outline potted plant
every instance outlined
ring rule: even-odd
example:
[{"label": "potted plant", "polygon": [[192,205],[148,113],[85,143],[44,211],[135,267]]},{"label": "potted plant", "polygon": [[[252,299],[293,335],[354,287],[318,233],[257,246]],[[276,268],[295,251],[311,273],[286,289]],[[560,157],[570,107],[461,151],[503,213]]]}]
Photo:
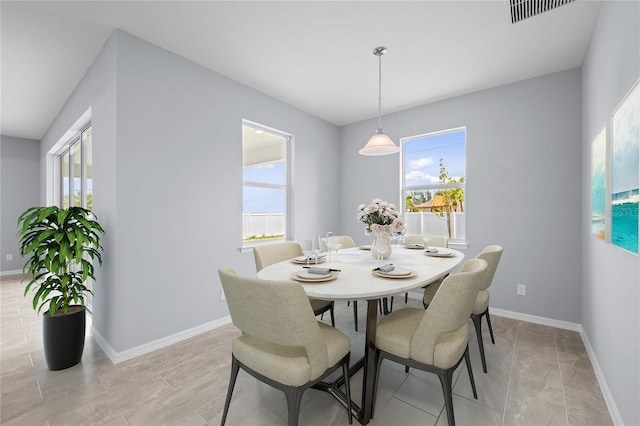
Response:
[{"label": "potted plant", "polygon": [[88,279],[95,279],[93,260],[102,265],[100,237],[104,232],[91,211],[80,207],[73,207],[62,209],[56,206],[32,207],[21,214],[18,220],[19,255],[27,259],[22,271],[30,280],[26,285],[24,296],[31,290],[35,291],[33,298],[33,307],[39,315],[44,306],[47,310],[43,317],[43,339],[46,363],[50,370],[61,370],[72,366],[80,362],[84,347],[86,309],[85,311],[86,294],[92,291],[85,286]]}]

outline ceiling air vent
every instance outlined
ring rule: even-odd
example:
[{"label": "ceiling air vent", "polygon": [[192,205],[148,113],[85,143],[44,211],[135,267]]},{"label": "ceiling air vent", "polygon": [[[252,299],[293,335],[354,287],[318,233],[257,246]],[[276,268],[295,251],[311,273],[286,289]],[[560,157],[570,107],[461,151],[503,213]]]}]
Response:
[{"label": "ceiling air vent", "polygon": [[516,23],[542,13],[556,8],[574,1],[575,0],[508,0],[509,2],[511,19],[511,23],[515,24]]}]

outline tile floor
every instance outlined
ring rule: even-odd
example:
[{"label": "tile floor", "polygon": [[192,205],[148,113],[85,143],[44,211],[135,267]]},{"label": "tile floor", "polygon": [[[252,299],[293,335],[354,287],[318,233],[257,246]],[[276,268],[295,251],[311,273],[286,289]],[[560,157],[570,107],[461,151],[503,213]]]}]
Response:
[{"label": "tile floor", "polygon": [[[19,277],[3,277],[0,281],[1,322],[0,375],[1,397],[0,424],[8,425],[219,425],[228,382],[231,340],[239,334],[232,324],[114,366],[91,337],[87,337],[82,363],[66,370],[53,372],[47,370],[43,356],[41,320],[30,307],[30,298],[24,298]],[[486,329],[484,337],[489,373],[482,373],[475,335],[471,330],[470,349],[479,400],[473,399],[464,363],[457,369],[454,390],[454,408],[457,425],[608,425],[613,424],[579,333],[493,316],[496,344],[492,345]],[[383,364],[375,417],[371,425],[447,425],[447,420],[440,386],[436,377],[415,369],[405,375],[403,367],[386,360]],[[240,371],[227,421],[227,425],[286,425],[286,403],[283,395]],[[348,425],[346,413],[328,394],[309,389],[303,396],[300,418],[300,425]],[[363,354],[364,332],[354,332],[352,309],[340,301],[336,306],[336,324],[351,337],[353,361]],[[352,378],[353,400],[360,401],[362,371]],[[360,306],[359,319],[362,331],[365,321],[365,308]],[[396,298],[395,309],[405,306],[400,299]],[[419,301],[410,299],[409,305],[419,306]]]}]

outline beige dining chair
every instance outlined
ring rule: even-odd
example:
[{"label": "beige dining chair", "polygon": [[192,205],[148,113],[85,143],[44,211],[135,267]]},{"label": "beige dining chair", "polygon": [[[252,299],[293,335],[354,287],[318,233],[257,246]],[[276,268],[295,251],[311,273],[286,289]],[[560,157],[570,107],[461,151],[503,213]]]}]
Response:
[{"label": "beige dining chair", "polygon": [[240,368],[257,379],[285,393],[288,410],[288,426],[298,425],[300,402],[304,391],[321,381],[342,367],[348,422],[352,424],[351,400],[349,378],[350,340],[344,333],[335,328],[316,320],[305,292],[301,285],[295,282],[263,280],[238,276],[231,268],[219,268],[219,274],[233,323],[243,333],[232,341],[232,355],[231,374],[221,422],[221,426],[225,424],[237,376]]},{"label": "beige dining chair", "polygon": [[500,245],[491,245],[486,247],[483,251],[476,256],[476,258],[485,260],[488,264],[487,272],[480,288],[471,315],[476,332],[481,358],[484,373],[487,373],[487,368],[484,349],[481,325],[482,318],[485,317],[487,322],[492,344],[496,344],[492,328],[489,312],[489,295],[488,288],[492,282],[499,263],[504,250]]},{"label": "beige dining chair", "polygon": [[427,309],[413,308],[404,308],[391,313],[380,320],[377,326],[375,345],[376,351],[376,377],[373,396],[374,404],[379,381],[381,365],[385,358],[404,365],[435,374],[439,377],[444,397],[449,426],[455,425],[452,397],[452,389],[453,373],[464,357],[474,396],[477,400],[477,394],[468,349],[468,337],[469,319],[478,290],[478,284],[487,270],[487,262],[481,259],[471,259],[463,264],[459,272],[448,276],[443,282],[438,292]]},{"label": "beige dining chair", "polygon": [[[487,368],[481,328],[481,323],[482,317],[485,317],[488,325],[492,343],[495,344],[495,340],[489,314],[489,295],[488,288],[491,284],[503,252],[503,248],[498,245],[489,245],[475,258],[485,260],[488,264],[487,272],[479,284],[479,290],[471,315],[476,332],[484,374],[487,373]],[[425,307],[429,305],[438,288],[433,283],[426,288],[423,300]],[[430,289],[433,285],[436,289]]]},{"label": "beige dining chair", "polygon": [[[257,272],[269,265],[304,255],[302,247],[298,242],[292,241],[256,246],[253,247],[254,258]],[[334,306],[334,302],[311,298],[308,298],[315,315],[322,315],[329,310],[332,327],[335,327]]]}]

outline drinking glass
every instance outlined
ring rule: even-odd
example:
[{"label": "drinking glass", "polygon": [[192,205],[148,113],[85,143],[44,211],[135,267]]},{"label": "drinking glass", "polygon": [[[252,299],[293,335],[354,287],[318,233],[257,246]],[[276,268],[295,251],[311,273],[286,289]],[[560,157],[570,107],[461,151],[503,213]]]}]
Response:
[{"label": "drinking glass", "polygon": [[333,244],[334,236],[333,232],[327,232],[325,240],[325,245],[327,249],[328,255],[328,260],[331,261],[332,254],[333,248]]},{"label": "drinking glass", "polygon": [[320,237],[318,234],[315,239],[312,241],[313,247],[312,249],[314,256],[315,263],[317,266],[318,262],[318,258],[319,254],[321,251],[321,244]]},{"label": "drinking glass", "polygon": [[310,257],[313,252],[313,241],[311,240],[304,240],[302,244],[303,248],[304,255],[305,253],[307,266],[309,266],[310,258]]}]

